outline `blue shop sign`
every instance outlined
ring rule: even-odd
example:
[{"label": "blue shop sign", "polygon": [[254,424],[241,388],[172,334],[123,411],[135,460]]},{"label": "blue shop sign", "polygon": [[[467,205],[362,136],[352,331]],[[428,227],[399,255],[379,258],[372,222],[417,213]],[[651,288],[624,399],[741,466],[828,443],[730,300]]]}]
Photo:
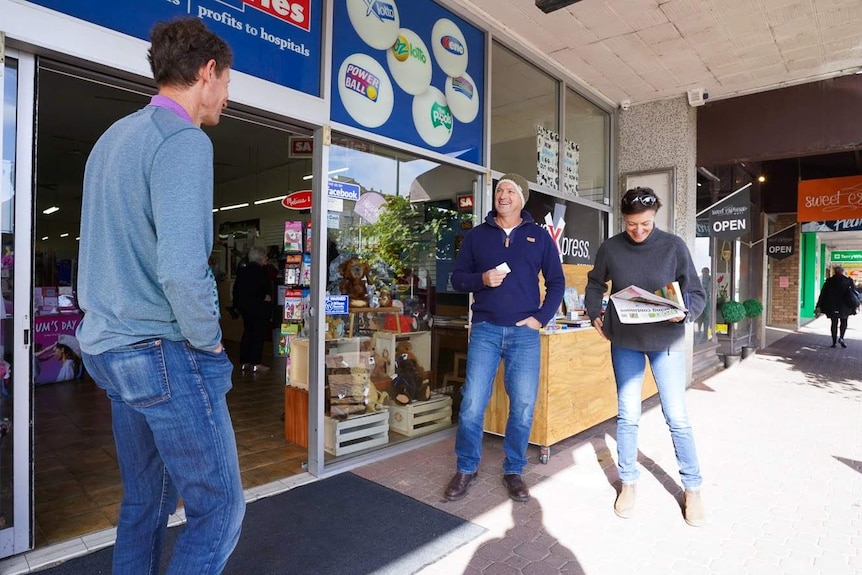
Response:
[{"label": "blue shop sign", "polygon": [[346,315],[349,311],[349,296],[345,295],[327,295],[325,299],[325,315]]},{"label": "blue shop sign", "polygon": [[334,10],[331,118],[335,121],[475,163],[482,164],[485,78],[485,34],[430,0],[336,0]]},{"label": "blue shop sign", "polygon": [[356,184],[328,180],[328,196],[334,198],[346,200],[358,201],[360,197],[360,186]]},{"label": "blue shop sign", "polygon": [[190,15],[202,19],[210,29],[226,41],[234,53],[233,69],[257,77],[315,96],[320,96],[321,28],[321,0],[168,0],[150,1],[114,0],[107,2],[100,0],[31,0],[31,2],[107,28],[148,41],[150,29],[155,22]]}]

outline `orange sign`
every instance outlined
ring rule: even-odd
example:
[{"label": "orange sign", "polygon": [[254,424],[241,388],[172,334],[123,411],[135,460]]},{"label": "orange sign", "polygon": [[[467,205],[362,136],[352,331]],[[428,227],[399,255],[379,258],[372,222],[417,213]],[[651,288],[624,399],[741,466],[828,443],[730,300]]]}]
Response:
[{"label": "orange sign", "polygon": [[862,176],[852,176],[846,177],[799,181],[798,187],[797,222],[825,221],[844,219],[853,219],[862,217]]}]

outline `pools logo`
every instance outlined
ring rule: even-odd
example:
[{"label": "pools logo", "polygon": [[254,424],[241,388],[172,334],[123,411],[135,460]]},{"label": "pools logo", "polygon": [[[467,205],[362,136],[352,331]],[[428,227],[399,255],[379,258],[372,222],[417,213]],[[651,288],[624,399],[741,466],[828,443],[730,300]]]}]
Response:
[{"label": "pools logo", "polygon": [[457,55],[463,55],[465,52],[465,48],[459,40],[453,36],[449,35],[441,36],[440,42],[441,46],[446,50],[451,53]]},{"label": "pools logo", "polygon": [[349,89],[364,96],[370,100],[376,102],[379,94],[380,83],[380,79],[372,73],[357,65],[351,64],[347,66],[344,82],[344,86]]},{"label": "pools logo", "polygon": [[367,8],[366,17],[372,15],[382,22],[387,20],[391,21],[395,21],[395,10],[393,5],[379,0],[364,0]]},{"label": "pools logo", "polygon": [[391,48],[394,58],[400,62],[404,62],[411,56],[412,56],[424,64],[427,60],[426,56],[423,50],[417,46],[413,46],[405,36],[399,35],[396,41]]},{"label": "pools logo", "polygon": [[474,88],[473,84],[463,77],[452,78],[452,87],[455,91],[459,92],[469,99],[473,100]]},{"label": "pools logo", "polygon": [[453,122],[451,113],[448,107],[435,102],[430,109],[432,125],[434,128],[441,127],[451,131]]}]

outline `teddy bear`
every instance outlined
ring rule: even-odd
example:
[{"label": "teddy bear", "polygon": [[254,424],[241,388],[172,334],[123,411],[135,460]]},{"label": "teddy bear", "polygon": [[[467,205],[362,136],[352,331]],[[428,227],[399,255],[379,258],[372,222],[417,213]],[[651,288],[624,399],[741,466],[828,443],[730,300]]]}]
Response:
[{"label": "teddy bear", "polygon": [[366,413],[372,413],[382,411],[386,409],[386,403],[389,399],[389,395],[387,392],[378,390],[372,384],[369,388],[366,404]]},{"label": "teddy bear", "polygon": [[415,355],[411,352],[412,344],[408,341],[396,344],[396,353],[394,365],[395,373],[392,378],[393,399],[400,404],[405,405],[415,401],[420,401],[429,399],[431,395],[429,380],[419,365]]},{"label": "teddy bear", "polygon": [[339,283],[339,288],[341,293],[349,296],[351,306],[358,307],[367,305],[367,276],[370,270],[369,264],[355,257],[352,257],[341,263],[338,268],[342,278]]}]

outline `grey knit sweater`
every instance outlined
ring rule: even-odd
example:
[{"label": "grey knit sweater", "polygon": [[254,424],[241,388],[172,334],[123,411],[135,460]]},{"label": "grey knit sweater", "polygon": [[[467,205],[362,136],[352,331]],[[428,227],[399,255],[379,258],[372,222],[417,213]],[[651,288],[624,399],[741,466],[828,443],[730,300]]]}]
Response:
[{"label": "grey knit sweater", "polygon": [[[598,249],[594,268],[589,272],[585,295],[585,305],[590,319],[600,317],[602,297],[606,290],[608,281],[612,282],[612,292],[633,285],[652,292],[659,289],[673,281],[678,281],[687,303],[689,319],[697,318],[705,307],[705,294],[687,246],[681,238],[655,228],[643,243],[634,243],[624,231],[608,239]],[[611,302],[604,316],[604,334],[617,346],[642,351],[684,350],[684,323],[664,322],[634,325],[620,323]]]}]

